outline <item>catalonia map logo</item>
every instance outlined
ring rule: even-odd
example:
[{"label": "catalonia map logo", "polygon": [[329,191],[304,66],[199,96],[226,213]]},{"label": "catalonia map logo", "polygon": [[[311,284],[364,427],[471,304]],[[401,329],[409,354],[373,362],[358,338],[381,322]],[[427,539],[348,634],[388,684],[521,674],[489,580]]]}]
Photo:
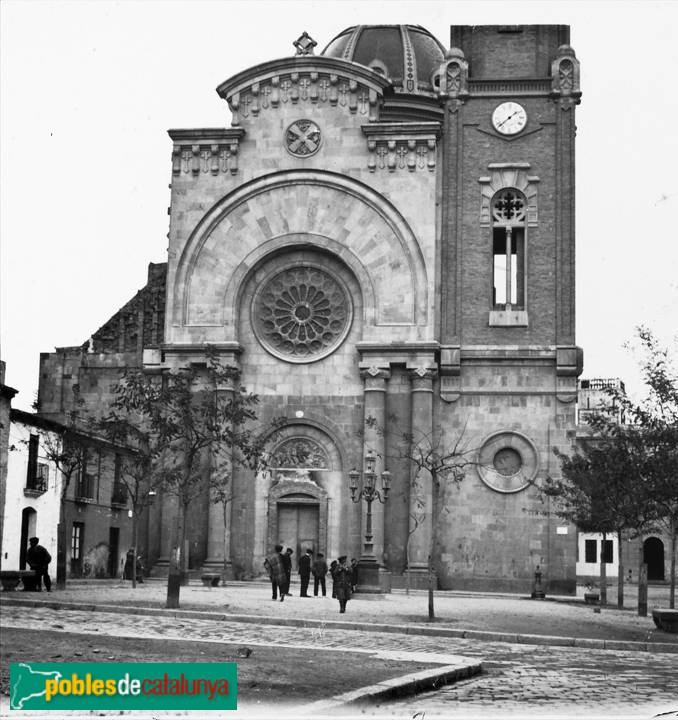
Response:
[{"label": "catalonia map logo", "polygon": [[93,710],[237,710],[237,663],[29,663],[10,664],[10,710]]}]

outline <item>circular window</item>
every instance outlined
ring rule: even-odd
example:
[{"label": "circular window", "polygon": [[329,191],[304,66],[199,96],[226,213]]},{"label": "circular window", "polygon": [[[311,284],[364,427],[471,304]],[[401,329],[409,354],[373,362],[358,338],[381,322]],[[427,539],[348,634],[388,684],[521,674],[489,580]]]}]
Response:
[{"label": "circular window", "polygon": [[319,126],[313,121],[306,119],[300,119],[291,124],[285,132],[285,145],[288,152],[297,157],[308,157],[314,154],[319,150],[321,142],[321,132]]},{"label": "circular window", "polygon": [[498,432],[487,438],[482,445],[478,455],[478,472],[482,481],[489,487],[497,492],[508,493],[520,492],[533,482],[538,472],[538,454],[535,446],[526,436],[515,432]]},{"label": "circular window", "polygon": [[506,447],[501,449],[495,454],[493,462],[494,469],[502,475],[508,477],[516,474],[522,467],[522,457],[517,451],[512,448]]},{"label": "circular window", "polygon": [[252,307],[252,323],[257,337],[264,347],[275,356],[293,362],[310,362],[326,356],[339,346],[349,331],[352,319],[352,306],[348,292],[342,281],[319,268],[305,266],[285,269],[276,273],[263,282],[255,295]]}]

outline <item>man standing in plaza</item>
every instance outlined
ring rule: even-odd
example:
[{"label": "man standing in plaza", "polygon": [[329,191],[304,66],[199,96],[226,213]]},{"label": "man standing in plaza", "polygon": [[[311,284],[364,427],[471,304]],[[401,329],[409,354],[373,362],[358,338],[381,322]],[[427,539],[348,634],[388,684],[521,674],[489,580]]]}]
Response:
[{"label": "man standing in plaza", "polygon": [[280,601],[283,602],[286,585],[286,577],[282,560],[282,545],[277,544],[274,549],[274,553],[264,559],[264,565],[269,575],[272,586],[272,599],[277,601],[278,589],[280,590]]},{"label": "man standing in plaza", "polygon": [[48,571],[48,567],[52,559],[50,554],[43,546],[39,545],[39,538],[33,537],[29,539],[29,547],[26,554],[26,559],[29,566],[35,573],[35,591],[41,591],[41,584],[43,581],[47,592],[51,592],[51,581]]},{"label": "man standing in plaza", "polygon": [[314,578],[314,596],[318,597],[318,589],[320,584],[322,591],[322,596],[326,598],[326,583],[325,579],[328,569],[323,553],[318,553],[317,558],[313,564],[312,570]]},{"label": "man standing in plaza", "polygon": [[299,565],[300,585],[301,583],[300,596],[303,597],[310,597],[308,594],[308,586],[310,581],[312,558],[313,553],[311,549],[307,549],[305,555],[300,558]]},{"label": "man standing in plaza", "polygon": [[286,578],[285,588],[283,596],[286,595],[292,596],[289,591],[291,580],[292,558],[293,550],[288,547],[285,552],[281,554],[281,560],[284,571]]},{"label": "man standing in plaza", "polygon": [[352,573],[350,566],[346,562],[347,558],[345,555],[338,558],[338,563],[333,572],[333,578],[335,582],[336,596],[339,601],[340,609],[340,613],[345,613],[346,609],[346,604],[351,597],[352,583],[351,579]]}]

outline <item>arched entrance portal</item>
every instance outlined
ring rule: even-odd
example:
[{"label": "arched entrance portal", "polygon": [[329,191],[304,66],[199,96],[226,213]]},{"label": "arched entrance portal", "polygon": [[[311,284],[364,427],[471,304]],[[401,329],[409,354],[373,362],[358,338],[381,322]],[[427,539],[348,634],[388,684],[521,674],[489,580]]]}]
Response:
[{"label": "arched entrance portal", "polygon": [[294,550],[292,561],[294,569],[298,568],[298,559],[310,548],[314,553],[318,551],[319,541],[319,500],[313,496],[300,493],[293,493],[280,498],[277,504],[278,525],[277,536],[280,543]]},{"label": "arched entrance portal", "polygon": [[282,432],[280,441],[274,449],[272,459],[275,467],[274,480],[269,493],[269,521],[268,534],[269,546],[279,543],[294,551],[292,560],[293,568],[297,568],[299,559],[308,548],[315,552],[327,553],[328,505],[328,494],[322,479],[334,462],[321,442],[326,439],[316,429],[309,427],[296,427]]},{"label": "arched entrance portal", "polygon": [[665,579],[664,568],[664,546],[662,541],[656,537],[650,537],[645,540],[643,545],[644,555],[644,561],[647,565],[648,577],[648,581],[662,581]]}]

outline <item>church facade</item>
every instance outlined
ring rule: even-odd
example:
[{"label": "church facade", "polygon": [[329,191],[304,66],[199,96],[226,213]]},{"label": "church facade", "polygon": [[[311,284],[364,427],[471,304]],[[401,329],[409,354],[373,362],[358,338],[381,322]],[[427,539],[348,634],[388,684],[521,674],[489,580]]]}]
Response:
[{"label": "church facade", "polygon": [[[538,492],[541,479],[559,472],[551,448],[568,451],[575,442],[575,403],[583,356],[575,341],[574,114],[580,97],[579,69],[566,26],[452,26],[449,49],[419,25],[348,27],[316,55],[314,41],[305,33],[295,43],[296,55],[251,67],[228,79],[217,90],[230,112],[230,127],[173,130],[168,263],[149,266],[149,284],[83,345],[41,356],[40,413],[57,419],[66,409],[71,384],[92,407],[103,404],[123,367],[142,366],[152,373],[205,362],[205,345],[215,348],[222,362],[241,367],[243,384],[259,395],[261,420],[284,416],[288,422],[271,441],[275,468],[263,475],[237,471],[227,515],[206,497],[191,508],[188,555],[192,568],[218,568],[226,557],[235,576],[260,575],[263,559],[277,541],[293,548],[297,557],[310,547],[330,557],[364,555],[368,504],[352,500],[348,474],[355,467],[363,475],[367,453],[374,453],[377,479],[387,469],[391,479],[387,501],[372,502],[370,554],[377,563],[381,588],[399,585],[406,567],[423,580],[433,535],[436,571],[441,588],[527,590],[538,567],[550,590],[574,591],[577,533],[554,517]],[[418,443],[434,441],[443,453],[460,441],[472,459],[459,482],[444,482],[433,514],[430,477],[416,473],[398,441],[405,434]],[[162,568],[169,552],[170,507],[157,503],[146,538],[148,562]]]}]

